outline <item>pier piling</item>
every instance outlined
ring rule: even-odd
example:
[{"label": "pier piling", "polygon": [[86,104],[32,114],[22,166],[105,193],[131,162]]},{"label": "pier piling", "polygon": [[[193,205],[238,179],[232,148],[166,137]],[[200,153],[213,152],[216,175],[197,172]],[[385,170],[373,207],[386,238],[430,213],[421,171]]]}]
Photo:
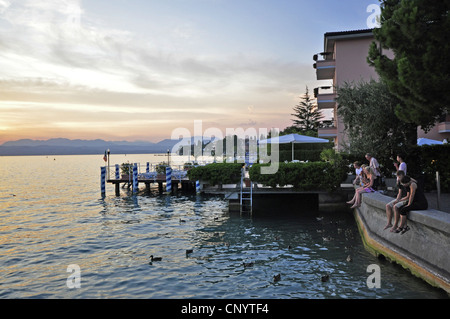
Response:
[{"label": "pier piling", "polygon": [[138,171],[137,164],[136,162],[133,166],[133,173],[132,180],[133,184],[132,185],[133,191],[134,193],[138,191]]},{"label": "pier piling", "polygon": [[172,171],[171,167],[167,166],[166,169],[166,191],[167,193],[171,193],[172,189],[172,179],[171,177]]},{"label": "pier piling", "polygon": [[102,167],[101,168],[101,194],[104,195],[105,195],[106,191],[106,167],[104,166]]},{"label": "pier piling", "polygon": [[[116,180],[120,179],[120,168],[119,164],[116,164],[115,167],[115,178]],[[108,177],[109,179],[109,176]]]}]

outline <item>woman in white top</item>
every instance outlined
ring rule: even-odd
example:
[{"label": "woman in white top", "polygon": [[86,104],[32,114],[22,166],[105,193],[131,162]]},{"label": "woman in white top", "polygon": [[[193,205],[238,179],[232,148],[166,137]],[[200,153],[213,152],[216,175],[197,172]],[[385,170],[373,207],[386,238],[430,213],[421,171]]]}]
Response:
[{"label": "woman in white top", "polygon": [[374,182],[372,187],[376,190],[378,190],[378,187],[380,183],[380,178],[381,176],[379,164],[377,160],[369,153],[368,152],[365,156],[365,157],[369,162],[369,166],[372,170],[374,175]]}]

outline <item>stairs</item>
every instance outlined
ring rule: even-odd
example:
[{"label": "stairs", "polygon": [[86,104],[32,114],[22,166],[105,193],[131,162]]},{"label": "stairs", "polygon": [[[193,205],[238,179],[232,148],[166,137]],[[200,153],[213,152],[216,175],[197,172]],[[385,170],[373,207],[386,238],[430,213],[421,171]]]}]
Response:
[{"label": "stairs", "polygon": [[[252,206],[253,188],[253,184],[249,179],[245,177],[245,172],[243,171],[241,175],[240,199],[240,213],[252,213]],[[246,186],[246,182],[249,182],[250,186]]]}]

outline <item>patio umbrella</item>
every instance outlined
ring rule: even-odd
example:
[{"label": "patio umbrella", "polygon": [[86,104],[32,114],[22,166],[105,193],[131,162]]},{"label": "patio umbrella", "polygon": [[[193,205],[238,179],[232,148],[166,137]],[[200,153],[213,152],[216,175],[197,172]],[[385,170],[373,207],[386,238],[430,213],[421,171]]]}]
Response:
[{"label": "patio umbrella", "polygon": [[329,140],[325,139],[308,136],[297,134],[290,134],[286,135],[280,136],[279,135],[278,142],[276,138],[275,139],[271,138],[271,139],[262,140],[259,142],[260,144],[269,143],[275,143],[282,144],[291,143],[292,145],[292,162],[294,159],[294,144],[298,144],[303,143],[303,144],[310,143],[329,143]]},{"label": "patio umbrella", "polygon": [[428,145],[443,144],[443,142],[436,140],[425,138],[418,138],[417,141],[417,145],[421,146],[424,145]]}]

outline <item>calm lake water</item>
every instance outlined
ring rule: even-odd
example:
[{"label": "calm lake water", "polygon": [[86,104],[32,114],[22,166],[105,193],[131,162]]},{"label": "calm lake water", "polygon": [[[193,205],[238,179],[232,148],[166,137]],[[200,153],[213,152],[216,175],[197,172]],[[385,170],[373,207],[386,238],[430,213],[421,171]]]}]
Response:
[{"label": "calm lake water", "polygon": [[[0,272],[0,298],[269,298],[448,298],[444,292],[433,288],[400,267],[378,259],[364,249],[354,219],[350,212],[339,212],[273,211],[263,216],[242,216],[228,213],[226,201],[220,196],[181,194],[170,196],[142,191],[135,195],[126,189],[121,189],[121,197],[115,197],[113,185],[107,185],[105,198],[100,195],[100,166],[104,165],[102,155],[92,156],[54,156],[0,157]],[[153,155],[117,155],[111,159],[116,163],[129,162],[163,161],[164,157]],[[369,289],[366,283],[368,276],[367,267],[372,264],[381,266],[381,288]],[[81,288],[69,288],[66,281],[72,273],[67,271],[69,265],[78,265],[81,272]],[[150,255],[163,258],[150,264]],[[323,283],[320,278],[329,273],[329,280]],[[281,275],[281,280],[274,283],[273,276]],[[251,263],[253,267],[244,267],[243,263]],[[192,253],[186,255],[186,249],[193,249]],[[350,254],[352,261],[345,260]]]}]

